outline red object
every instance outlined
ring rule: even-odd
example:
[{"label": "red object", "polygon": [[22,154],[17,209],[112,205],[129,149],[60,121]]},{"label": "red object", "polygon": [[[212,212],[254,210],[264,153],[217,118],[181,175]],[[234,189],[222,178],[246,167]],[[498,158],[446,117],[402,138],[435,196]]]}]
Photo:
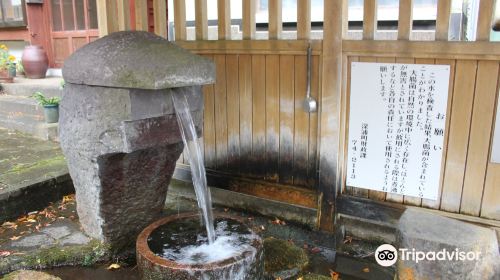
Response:
[{"label": "red object", "polygon": [[0,82],[5,83],[12,83],[14,78],[9,75],[9,71],[6,69],[1,69],[0,72]]},{"label": "red object", "polygon": [[22,61],[26,77],[33,79],[45,78],[48,67],[48,58],[46,53],[44,49],[40,46],[36,45],[26,46],[23,52],[22,57]]}]

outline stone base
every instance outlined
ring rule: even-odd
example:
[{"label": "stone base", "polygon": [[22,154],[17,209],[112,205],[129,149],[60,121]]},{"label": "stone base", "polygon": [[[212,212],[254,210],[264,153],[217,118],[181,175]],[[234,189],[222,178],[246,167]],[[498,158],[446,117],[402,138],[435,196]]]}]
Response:
[{"label": "stone base", "polygon": [[[398,254],[397,273],[398,279],[500,279],[500,257],[496,234],[492,229],[477,226],[415,209],[407,209],[400,219],[397,232],[397,246],[400,250]],[[459,254],[458,259],[448,260],[419,260],[418,263],[412,259],[402,260],[401,248],[423,252],[436,252],[435,258],[442,258],[447,253],[465,252],[463,257]],[[467,260],[466,252],[473,252],[480,255],[477,260]],[[444,250],[444,254],[438,255],[437,253]]]}]

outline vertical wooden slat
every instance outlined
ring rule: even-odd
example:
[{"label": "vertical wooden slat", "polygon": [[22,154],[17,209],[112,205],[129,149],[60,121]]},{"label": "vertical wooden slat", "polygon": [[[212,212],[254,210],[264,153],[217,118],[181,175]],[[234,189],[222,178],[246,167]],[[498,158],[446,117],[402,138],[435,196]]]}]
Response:
[{"label": "vertical wooden slat", "polygon": [[231,27],[230,6],[230,0],[218,0],[217,4],[218,14],[218,40],[227,40],[231,39]]},{"label": "vertical wooden slat", "polygon": [[[214,169],[217,167],[216,152],[216,138],[215,134],[216,130],[215,125],[215,109],[214,86],[212,85],[203,85],[204,105],[204,124],[203,139],[204,147],[205,165],[207,168]],[[206,57],[212,60],[213,60],[213,56],[207,54]]]},{"label": "vertical wooden slat", "polygon": [[490,37],[492,21],[495,5],[495,0],[481,0],[479,3],[479,9],[477,26],[476,41],[489,41]]},{"label": "vertical wooden slat", "polygon": [[274,181],[278,181],[279,152],[280,118],[280,99],[279,95],[280,91],[280,59],[279,55],[268,55],[266,58],[266,103],[265,101],[266,114],[266,179]]},{"label": "vertical wooden slat", "polygon": [[345,76],[345,90],[344,97],[345,101],[342,101],[343,105],[344,111],[342,115],[344,119],[342,123],[343,125],[341,132],[341,135],[346,135],[343,139],[343,143],[342,147],[344,151],[343,156],[343,163],[342,181],[345,186],[345,190],[348,195],[353,195],[356,188],[349,186],[345,185],[346,181],[347,172],[345,167],[348,161],[348,135],[349,127],[350,105],[350,101],[351,79],[351,68],[352,62],[360,61],[358,57],[348,56],[345,63],[347,64],[343,71],[343,76]]},{"label": "vertical wooden slat", "polygon": [[413,17],[412,18],[413,4],[413,0],[400,0],[399,3],[399,8],[398,31],[398,40],[410,40],[411,33],[412,29]]},{"label": "vertical wooden slat", "polygon": [[269,17],[268,19],[269,23],[269,39],[280,39],[281,37],[282,25],[282,0],[277,0],[273,1],[268,1]]},{"label": "vertical wooden slat", "polygon": [[464,184],[461,203],[460,212],[466,214],[475,216],[479,215],[487,166],[489,159],[489,149],[492,131],[491,120],[493,120],[497,90],[497,82],[499,71],[499,65],[498,61],[478,61],[477,78],[475,89],[470,135]]},{"label": "vertical wooden slat", "polygon": [[166,5],[166,0],[153,0],[154,14],[154,32],[159,36],[166,38],[167,36],[167,26]]},{"label": "vertical wooden slat", "polygon": [[309,113],[305,112],[302,106],[303,101],[306,96],[307,64],[307,57],[303,55],[295,56],[295,68],[294,79],[295,83],[294,88],[295,93],[294,97],[295,101],[294,126],[294,139],[293,166],[294,184],[303,186],[307,185],[307,176],[309,137]]},{"label": "vertical wooden slat", "polygon": [[207,0],[195,0],[195,19],[196,35],[196,39],[199,40],[207,40],[208,38],[208,29],[207,8]]},{"label": "vertical wooden slat", "polygon": [[130,30],[130,4],[129,0],[124,0],[120,1],[117,1],[117,8],[118,24],[119,31]]},{"label": "vertical wooden slat", "polygon": [[294,134],[294,108],[295,110],[294,101],[294,57],[290,55],[282,55],[280,58],[280,135],[279,133],[280,141],[280,156],[279,177],[280,183],[293,184],[293,176],[292,172],[293,168],[293,152],[294,144],[293,146]]},{"label": "vertical wooden slat", "polygon": [[[317,174],[318,176],[317,168],[318,138],[318,112],[309,114],[309,153],[308,158],[307,181],[307,185],[312,188],[315,188],[317,185]],[[320,96],[319,95],[320,80],[319,73],[319,56],[312,55],[312,67],[311,80],[311,95],[314,99],[318,101]]]},{"label": "vertical wooden slat", "polygon": [[437,6],[437,14],[436,25],[435,40],[438,41],[448,41],[449,25],[451,6],[451,0],[439,0]]},{"label": "vertical wooden slat", "polygon": [[302,40],[307,40],[310,38],[311,26],[311,0],[297,0],[297,39]]},{"label": "vertical wooden slat", "polygon": [[448,145],[447,161],[444,176],[443,192],[441,198],[441,209],[446,211],[455,212],[459,212],[465,170],[472,108],[475,82],[477,66],[477,62],[472,60],[458,60],[456,64],[456,69],[451,119],[449,130],[450,135]]},{"label": "vertical wooden slat", "polygon": [[116,9],[116,2],[113,0],[102,0],[96,2],[97,6],[96,5],[97,10],[98,24],[99,36],[102,37],[111,33],[118,31],[118,24]]},{"label": "vertical wooden slat", "polygon": [[440,171],[440,184],[438,192],[438,198],[435,200],[426,199],[422,199],[422,206],[428,208],[439,209],[444,181],[444,173],[446,166],[448,150],[450,124],[451,120],[451,114],[454,91],[455,69],[456,60],[440,59],[436,59],[436,64],[441,65],[450,65],[449,91],[448,96],[446,118],[446,122],[443,147],[443,158]]},{"label": "vertical wooden slat", "polygon": [[134,1],[135,9],[135,29],[139,31],[148,31],[148,20],[147,1],[136,0]]},{"label": "vertical wooden slat", "polygon": [[239,172],[240,144],[240,137],[239,139],[240,129],[239,125],[240,119],[240,114],[239,109],[240,105],[239,82],[239,59],[238,55],[226,55],[226,65],[227,105],[228,103],[227,112],[228,138],[228,170],[235,172]]},{"label": "vertical wooden slat", "polygon": [[253,55],[252,58],[252,134],[252,165],[254,166],[252,174],[262,178],[265,176],[265,165],[261,163],[266,161],[265,154],[266,156],[266,115],[265,111],[266,105],[266,60],[265,55]]},{"label": "vertical wooden slat", "polygon": [[220,170],[227,170],[228,144],[228,133],[227,116],[226,71],[226,55],[215,55],[214,60],[216,67],[216,82],[214,86],[215,94],[215,110],[216,148],[217,168]]},{"label": "vertical wooden slat", "polygon": [[174,20],[175,36],[175,40],[179,41],[184,40],[186,40],[187,36],[186,32],[186,8],[185,1],[183,0],[174,0]]},{"label": "vertical wooden slat", "polygon": [[365,0],[364,2],[363,15],[363,39],[366,40],[372,40],[374,39],[377,28],[377,0]]},{"label": "vertical wooden slat", "polygon": [[340,189],[342,183],[340,174],[339,157],[340,125],[341,83],[342,83],[342,39],[346,14],[344,6],[348,4],[346,0],[340,0],[336,1],[324,1],[324,25],[322,66],[321,75],[323,78],[321,90],[322,94],[320,102],[320,119],[321,127],[320,131],[321,143],[320,142],[319,187],[320,195],[322,198],[320,210],[320,229],[328,231],[333,231],[334,223],[334,217],[335,201],[337,193],[337,189]]},{"label": "vertical wooden slat", "polygon": [[243,28],[242,26],[243,32],[243,39],[254,39],[255,35],[256,28],[255,23],[256,1],[254,0],[243,0],[242,7],[242,20]]},{"label": "vertical wooden slat", "polygon": [[239,55],[239,74],[240,114],[240,169],[243,174],[249,174],[252,169],[250,165],[252,150],[252,99],[252,66],[251,55]]}]

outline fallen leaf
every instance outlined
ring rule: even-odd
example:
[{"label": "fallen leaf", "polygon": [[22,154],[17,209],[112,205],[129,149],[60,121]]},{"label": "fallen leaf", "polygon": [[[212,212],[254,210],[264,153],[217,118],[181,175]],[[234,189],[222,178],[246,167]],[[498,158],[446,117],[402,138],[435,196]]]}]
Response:
[{"label": "fallen leaf", "polygon": [[370,272],[370,270],[367,266],[365,269],[364,267],[362,271],[366,273]]},{"label": "fallen leaf", "polygon": [[311,249],[311,253],[315,254],[320,252],[322,250],[320,248],[316,247],[315,247]]},{"label": "fallen leaf", "polygon": [[261,230],[265,230],[265,229],[264,225],[261,225],[260,228]]},{"label": "fallen leaf", "polygon": [[22,237],[20,236],[13,236],[9,238],[10,240],[14,241],[19,239],[20,238]]},{"label": "fallen leaf", "polygon": [[0,257],[6,257],[12,254],[11,253],[10,251],[9,251],[0,251]]},{"label": "fallen leaf", "polygon": [[120,269],[121,266],[118,264],[114,263],[107,267],[108,270],[111,270]]},{"label": "fallen leaf", "polygon": [[33,212],[29,212],[28,215],[33,215],[38,214],[38,211],[31,211]]},{"label": "fallen leaf", "polygon": [[298,280],[303,280],[303,277],[299,277],[299,278],[296,279]]},{"label": "fallen leaf", "polygon": [[351,243],[353,239],[351,236],[346,236],[346,237],[343,241],[344,244]]},{"label": "fallen leaf", "polygon": [[62,202],[63,203],[71,202],[75,200],[75,195],[73,194],[65,196],[64,195]]},{"label": "fallen leaf", "polygon": [[228,212],[229,210],[229,208],[224,208],[224,212]]},{"label": "fallen leaf", "polygon": [[330,270],[330,275],[332,280],[338,280],[339,278],[339,276],[340,274],[332,270]]},{"label": "fallen leaf", "polygon": [[276,217],[274,221],[271,222],[274,224],[280,225],[281,223],[281,221],[277,218]]},{"label": "fallen leaf", "polygon": [[34,219],[27,219],[26,222],[31,223],[35,223],[38,222]]},{"label": "fallen leaf", "polygon": [[4,222],[2,225],[2,227],[13,229],[16,229],[18,227],[17,224],[10,222]]}]

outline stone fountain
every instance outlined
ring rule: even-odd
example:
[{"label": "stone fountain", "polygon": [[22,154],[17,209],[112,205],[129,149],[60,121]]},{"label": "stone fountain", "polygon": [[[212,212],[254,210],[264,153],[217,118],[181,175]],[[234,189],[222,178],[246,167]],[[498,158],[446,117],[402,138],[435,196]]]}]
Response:
[{"label": "stone fountain", "polygon": [[61,144],[76,191],[77,209],[81,224],[87,234],[110,245],[117,250],[132,246],[139,232],[160,216],[166,199],[167,189],[178,159],[184,148],[171,97],[172,93],[185,95],[199,136],[203,125],[203,98],[201,90],[179,90],[180,87],[198,87],[215,82],[215,66],[210,60],[190,53],[153,34],[145,32],[117,32],[82,47],[65,61],[63,75],[66,82],[61,106],[59,127]]}]

